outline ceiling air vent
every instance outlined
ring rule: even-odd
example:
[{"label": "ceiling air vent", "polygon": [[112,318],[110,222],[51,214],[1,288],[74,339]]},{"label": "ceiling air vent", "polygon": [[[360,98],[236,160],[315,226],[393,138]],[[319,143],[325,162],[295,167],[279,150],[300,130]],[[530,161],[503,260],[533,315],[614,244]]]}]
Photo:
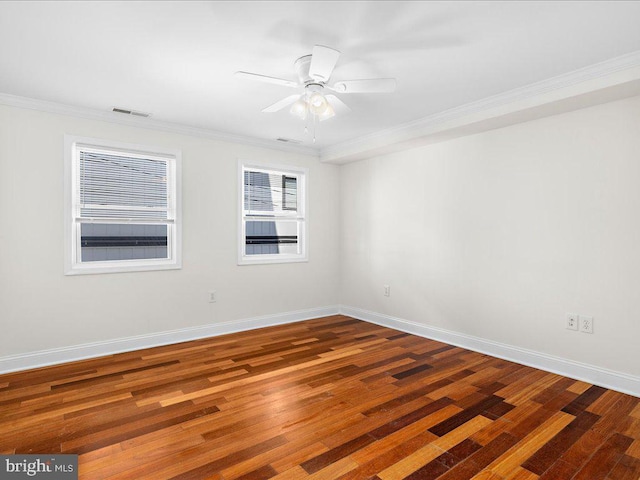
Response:
[{"label": "ceiling air vent", "polygon": [[284,138],[281,137],[276,139],[277,141],[285,143],[300,144],[301,142],[302,141],[292,139]]},{"label": "ceiling air vent", "polygon": [[148,117],[151,115],[148,113],[121,108],[115,107],[111,110],[114,112],[119,113],[136,116],[143,117]]}]

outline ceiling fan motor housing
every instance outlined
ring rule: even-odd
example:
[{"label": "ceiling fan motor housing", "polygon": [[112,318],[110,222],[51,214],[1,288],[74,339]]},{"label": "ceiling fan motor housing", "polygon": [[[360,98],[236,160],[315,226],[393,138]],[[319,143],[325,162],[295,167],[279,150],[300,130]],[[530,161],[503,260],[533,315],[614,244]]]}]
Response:
[{"label": "ceiling fan motor housing", "polygon": [[311,66],[312,55],[311,54],[300,57],[294,63],[294,67],[298,76],[300,83],[306,84],[315,80],[309,75],[310,64]]}]

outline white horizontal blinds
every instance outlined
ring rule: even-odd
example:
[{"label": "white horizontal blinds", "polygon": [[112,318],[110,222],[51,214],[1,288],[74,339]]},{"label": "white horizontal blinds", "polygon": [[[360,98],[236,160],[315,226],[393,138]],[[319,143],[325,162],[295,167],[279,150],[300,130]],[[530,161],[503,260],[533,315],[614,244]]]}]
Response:
[{"label": "white horizontal blinds", "polygon": [[298,210],[297,197],[298,199],[297,177],[277,172],[262,170],[244,169],[244,206],[245,214],[249,216],[278,216],[295,214]]},{"label": "white horizontal blinds", "polygon": [[168,164],[167,159],[86,148],[79,148],[79,161],[78,189],[79,197],[79,221],[154,223],[166,224],[173,221],[169,200],[168,183]]}]

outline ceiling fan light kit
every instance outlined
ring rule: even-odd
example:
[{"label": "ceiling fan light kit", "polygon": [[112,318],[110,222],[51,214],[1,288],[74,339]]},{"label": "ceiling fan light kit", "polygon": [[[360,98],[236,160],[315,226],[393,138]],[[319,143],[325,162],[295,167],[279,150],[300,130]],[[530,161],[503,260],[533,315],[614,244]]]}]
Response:
[{"label": "ceiling fan light kit", "polygon": [[[335,95],[324,93],[325,89],[341,94],[358,93],[390,93],[395,91],[396,80],[392,78],[349,80],[340,81],[332,85],[328,84],[340,55],[340,51],[321,45],[315,45],[311,54],[298,58],[294,63],[294,68],[298,76],[299,82],[247,72],[239,71],[235,73],[237,77],[294,88],[303,88],[303,94],[289,96],[263,109],[264,113],[271,113],[279,111],[290,105],[290,113],[306,122],[310,119],[313,125],[313,141],[315,144],[315,126],[317,122],[326,120],[333,117],[338,113],[345,114],[351,110]],[[306,123],[304,132],[308,131]]]}]

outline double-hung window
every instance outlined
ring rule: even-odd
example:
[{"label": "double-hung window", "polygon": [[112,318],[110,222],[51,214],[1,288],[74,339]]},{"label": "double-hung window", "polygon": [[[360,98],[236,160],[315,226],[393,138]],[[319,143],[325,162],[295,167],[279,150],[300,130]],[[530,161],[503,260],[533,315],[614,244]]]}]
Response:
[{"label": "double-hung window", "polygon": [[239,161],[240,188],[239,209],[241,213],[239,232],[239,247],[238,264],[297,262],[307,261],[307,236],[306,193],[307,171],[302,168],[253,164]]},{"label": "double-hung window", "polygon": [[180,246],[180,152],[71,136],[66,136],[65,164],[66,168],[65,192],[66,202],[66,235],[65,274],[71,274],[175,269],[181,267]]}]

